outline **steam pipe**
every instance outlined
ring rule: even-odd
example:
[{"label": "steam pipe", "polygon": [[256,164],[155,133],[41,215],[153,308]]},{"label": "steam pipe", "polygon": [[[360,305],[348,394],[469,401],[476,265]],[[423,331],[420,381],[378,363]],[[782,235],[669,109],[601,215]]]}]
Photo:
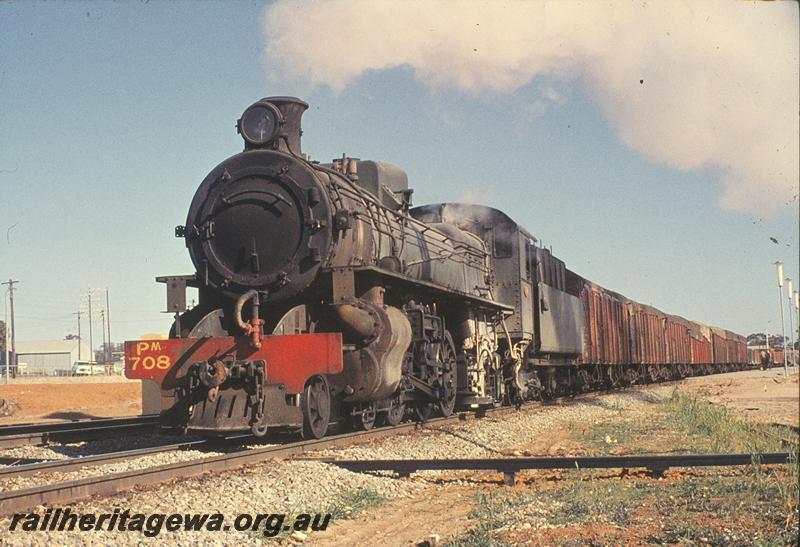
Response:
[{"label": "steam pipe", "polygon": [[257,308],[259,302],[257,290],[250,290],[239,297],[236,302],[234,310],[234,318],[237,325],[249,335],[253,329],[253,325],[245,322],[242,318],[242,310],[246,302],[252,299],[256,300],[254,304]]},{"label": "steam pipe", "polygon": [[377,317],[373,316],[368,310],[352,303],[343,303],[335,306],[332,311],[347,333],[354,338],[356,343],[367,345],[376,339],[380,332],[379,330],[380,326]]},{"label": "steam pipe", "polygon": [[[255,290],[250,290],[240,296],[237,300],[234,309],[234,319],[236,323],[246,334],[251,336],[251,344],[257,349],[261,348],[262,329],[263,321],[259,317],[259,313],[260,301],[259,292]],[[253,300],[252,311],[252,317],[249,323],[245,322],[242,317],[242,310],[244,306],[249,300]]]}]

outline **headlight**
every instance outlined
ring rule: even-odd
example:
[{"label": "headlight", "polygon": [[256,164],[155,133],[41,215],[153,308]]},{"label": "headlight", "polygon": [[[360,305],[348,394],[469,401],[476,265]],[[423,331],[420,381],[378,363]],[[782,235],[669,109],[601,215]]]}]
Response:
[{"label": "headlight", "polygon": [[273,137],[280,122],[280,112],[272,105],[268,103],[256,103],[248,108],[243,114],[238,124],[239,131],[245,140],[250,144],[258,146],[265,144]]}]

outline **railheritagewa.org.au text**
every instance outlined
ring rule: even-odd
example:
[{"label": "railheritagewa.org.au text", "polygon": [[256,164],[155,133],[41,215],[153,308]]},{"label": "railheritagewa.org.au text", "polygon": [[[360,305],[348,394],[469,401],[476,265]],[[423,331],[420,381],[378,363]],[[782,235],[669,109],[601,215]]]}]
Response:
[{"label": "railheritagewa.org.au text", "polygon": [[230,519],[220,513],[137,513],[127,509],[116,508],[110,513],[77,513],[68,508],[50,508],[42,513],[17,513],[12,515],[8,532],[33,532],[37,531],[58,532],[87,532],[98,531],[139,532],[148,537],[155,537],[163,532],[244,531],[258,532],[267,537],[274,537],[282,532],[289,533],[293,531],[322,531],[328,528],[332,514],[318,513],[301,513],[290,517],[280,513],[241,513]]}]

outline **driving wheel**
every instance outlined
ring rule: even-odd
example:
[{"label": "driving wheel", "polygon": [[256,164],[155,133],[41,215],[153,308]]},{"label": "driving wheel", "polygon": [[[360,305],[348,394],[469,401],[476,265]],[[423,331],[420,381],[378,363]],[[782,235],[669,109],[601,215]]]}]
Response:
[{"label": "driving wheel", "polygon": [[440,381],[440,388],[443,393],[437,405],[440,413],[445,417],[450,416],[455,408],[456,400],[456,380],[455,375],[456,363],[455,350],[452,338],[449,332],[445,332],[445,338],[442,344],[440,359],[443,366]]}]

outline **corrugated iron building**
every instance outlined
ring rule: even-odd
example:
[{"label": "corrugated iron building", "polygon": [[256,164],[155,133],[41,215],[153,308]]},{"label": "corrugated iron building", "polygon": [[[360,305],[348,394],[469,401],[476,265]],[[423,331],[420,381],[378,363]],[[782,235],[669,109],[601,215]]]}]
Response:
[{"label": "corrugated iron building", "polygon": [[[17,362],[20,367],[20,372],[24,374],[49,375],[69,374],[74,363],[79,360],[79,340],[22,341],[17,341],[16,345],[17,353]],[[90,352],[87,344],[80,342],[80,360],[89,361]]]}]

